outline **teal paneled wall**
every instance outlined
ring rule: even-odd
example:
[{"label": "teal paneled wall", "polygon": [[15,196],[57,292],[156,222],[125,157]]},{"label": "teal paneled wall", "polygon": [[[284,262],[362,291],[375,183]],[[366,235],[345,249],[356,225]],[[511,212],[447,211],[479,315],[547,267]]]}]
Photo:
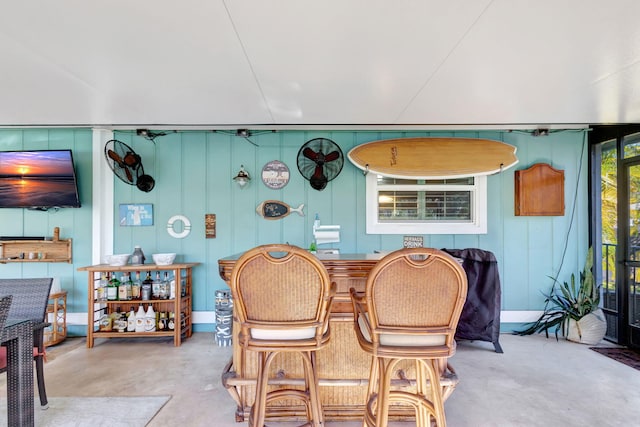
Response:
[{"label": "teal paneled wall", "polygon": [[54,227],[59,227],[61,239],[72,238],[73,263],[16,263],[0,264],[0,278],[23,277],[59,277],[61,287],[68,292],[68,312],[87,312],[87,273],[77,271],[78,267],[90,265],[92,245],[91,235],[92,203],[92,131],[88,129],[0,129],[0,151],[63,149],[72,149],[82,208],[53,210],[45,212],[22,209],[0,209],[0,236],[52,236]]},{"label": "teal paneled wall", "polygon": [[[325,137],[338,143],[345,154],[354,146],[371,140],[420,136],[450,136],[494,139],[515,145],[520,162],[513,169],[488,177],[488,233],[484,235],[424,235],[425,245],[440,248],[478,247],[494,252],[499,262],[502,285],[502,310],[539,310],[544,302],[540,290],[547,290],[552,282],[548,277],[558,274],[561,281],[582,268],[588,244],[587,154],[581,155],[587,138],[582,131],[559,131],[536,139],[525,131],[387,132],[361,131],[303,131],[255,132],[249,141],[226,132],[189,131],[168,134],[151,142],[127,131],[117,131],[114,137],[131,145],[142,157],[145,171],[157,180],[153,192],[144,193],[114,178],[114,253],[130,253],[135,245],[141,245],[148,258],[155,252],[178,252],[180,261],[194,261],[202,264],[194,270],[194,311],[214,311],[214,291],[226,286],[218,274],[217,259],[263,243],[287,242],[308,248],[312,238],[311,231],[314,214],[319,213],[322,224],[341,224],[341,243],[333,245],[345,253],[396,249],[402,245],[402,235],[366,235],[365,230],[365,180],[362,172],[346,160],[341,174],[321,192],[312,189],[297,171],[296,158],[300,145],[312,138]],[[69,148],[73,150],[83,207],[52,212],[37,212],[20,209],[0,209],[0,235],[51,235],[54,226],[60,226],[62,238],[73,237],[74,264],[47,263],[0,264],[0,277],[57,276],[69,293],[69,312],[83,313],[87,310],[86,273],[76,272],[77,267],[91,264],[91,221],[92,133],[90,129],[0,129],[0,150]],[[565,215],[561,217],[514,217],[514,171],[543,161],[565,171]],[[152,203],[154,208],[154,225],[147,227],[126,227],[117,225],[118,207],[120,203]],[[276,158],[289,166],[292,178],[286,187],[272,191],[261,183],[260,172],[265,163]],[[268,221],[255,214],[256,205],[267,199],[280,200],[294,207],[304,203],[304,217],[293,214],[281,220]],[[186,215],[192,223],[191,233],[185,239],[173,239],[166,231],[167,219],[176,214]],[[205,239],[203,218],[206,213],[217,214],[217,237]],[[242,190],[231,180],[243,164],[253,180]],[[81,327],[72,332],[83,334]]]},{"label": "teal paneled wall", "polygon": [[[516,145],[519,162],[514,168],[488,178],[488,233],[484,235],[425,235],[425,245],[441,248],[479,247],[494,252],[499,261],[503,292],[503,310],[540,310],[543,300],[540,290],[547,290],[551,283],[548,277],[557,274],[564,257],[560,278],[567,277],[582,266],[588,243],[587,156],[581,155],[586,139],[584,131],[553,131],[548,137],[533,137],[527,132],[480,131],[476,132],[419,132],[283,131],[275,133],[256,133],[248,140],[221,132],[181,132],[157,138],[154,144],[129,132],[118,132],[115,137],[129,143],[142,155],[146,170],[157,178],[156,188],[148,195],[116,181],[115,203],[154,203],[155,227],[115,227],[116,252],[128,252],[139,243],[148,255],[157,251],[178,252],[183,261],[198,261],[203,265],[195,270],[194,311],[210,311],[214,310],[214,290],[225,286],[217,271],[217,259],[264,243],[287,242],[305,247],[309,245],[314,214],[319,213],[322,224],[341,224],[341,243],[333,245],[345,253],[395,249],[402,245],[402,235],[366,235],[365,230],[365,180],[363,174],[347,160],[341,174],[322,191],[313,190],[297,171],[296,158],[300,145],[313,138],[322,137],[331,139],[340,145],[345,154],[356,145],[373,140],[419,136],[449,136],[493,139]],[[539,161],[565,171],[565,192],[566,214],[561,217],[514,217],[514,170],[526,168]],[[280,220],[266,221],[255,213],[256,205],[267,199],[280,200],[294,207],[304,203],[304,218],[294,214]],[[268,189],[259,178],[263,165],[275,158],[290,166],[291,178],[287,186],[278,190]],[[186,215],[192,222],[191,234],[186,239],[174,239],[168,236],[165,225],[169,217],[176,214]],[[215,239],[204,239],[204,213],[217,214],[217,235]],[[231,180],[242,164],[254,179],[242,190]],[[574,199],[576,207],[571,226]]]}]

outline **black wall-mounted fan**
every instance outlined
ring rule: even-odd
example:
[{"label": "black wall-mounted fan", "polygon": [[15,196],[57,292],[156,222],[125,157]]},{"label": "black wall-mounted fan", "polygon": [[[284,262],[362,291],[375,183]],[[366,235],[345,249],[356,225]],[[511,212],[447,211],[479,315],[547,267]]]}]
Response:
[{"label": "black wall-mounted fan", "polygon": [[323,190],[329,182],[338,176],[344,164],[344,157],[342,151],[338,145],[331,140],[323,138],[317,138],[307,141],[300,149],[297,156],[297,165],[302,176],[310,182],[311,187],[319,191]]},{"label": "black wall-mounted fan", "polygon": [[105,158],[110,168],[118,178],[129,185],[133,185],[143,192],[149,192],[155,187],[155,180],[150,176],[145,174],[140,156],[134,152],[132,148],[123,142],[116,140],[108,140],[104,148]]}]

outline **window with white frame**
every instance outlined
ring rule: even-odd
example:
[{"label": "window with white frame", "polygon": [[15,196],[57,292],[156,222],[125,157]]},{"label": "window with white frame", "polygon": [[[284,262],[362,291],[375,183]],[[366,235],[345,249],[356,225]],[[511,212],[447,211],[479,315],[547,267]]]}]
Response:
[{"label": "window with white frame", "polygon": [[487,203],[486,176],[440,179],[417,179],[385,177],[374,173],[368,173],[366,179],[366,205],[367,219],[366,230],[368,234],[485,234],[487,230]]}]

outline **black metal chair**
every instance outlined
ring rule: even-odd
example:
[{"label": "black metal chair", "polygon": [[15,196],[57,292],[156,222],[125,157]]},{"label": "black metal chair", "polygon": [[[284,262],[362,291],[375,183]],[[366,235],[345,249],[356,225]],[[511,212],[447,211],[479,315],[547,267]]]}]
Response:
[{"label": "black metal chair", "polygon": [[[48,405],[44,377],[44,359],[45,355],[44,338],[44,330],[49,324],[45,317],[53,278],[22,278],[20,279],[0,279],[0,296],[11,295],[12,300],[7,319],[22,319],[31,320],[34,325],[34,356],[41,409],[47,409]],[[5,372],[7,368],[7,362],[6,347],[0,347],[0,372]]]}]

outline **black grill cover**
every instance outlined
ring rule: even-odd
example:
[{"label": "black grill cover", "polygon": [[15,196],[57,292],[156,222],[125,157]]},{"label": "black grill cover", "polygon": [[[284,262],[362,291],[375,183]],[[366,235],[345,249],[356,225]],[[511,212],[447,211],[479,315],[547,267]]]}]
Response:
[{"label": "black grill cover", "polygon": [[462,266],[468,277],[468,290],[467,299],[464,305],[456,332],[456,339],[489,341],[493,343],[496,351],[502,353],[499,343],[501,300],[501,288],[497,260],[492,252],[474,248],[465,249],[441,249],[449,254],[462,260]]}]

